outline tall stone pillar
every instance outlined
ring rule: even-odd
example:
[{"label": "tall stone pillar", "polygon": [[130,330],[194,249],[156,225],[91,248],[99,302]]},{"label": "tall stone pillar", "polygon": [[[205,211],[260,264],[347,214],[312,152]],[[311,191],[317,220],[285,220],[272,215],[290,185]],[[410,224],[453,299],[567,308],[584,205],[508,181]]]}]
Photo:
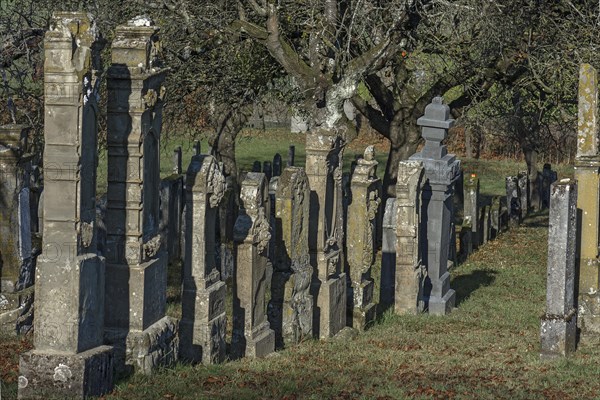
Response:
[{"label": "tall stone pillar", "polygon": [[482,237],[481,227],[479,223],[480,218],[479,197],[480,185],[479,180],[475,174],[470,174],[470,175],[464,187],[464,217],[467,223],[471,224],[471,232],[472,250],[477,249],[481,243],[481,235]]},{"label": "tall stone pillar", "polygon": [[346,275],[343,271],[342,262],[343,224],[342,187],[342,170],[343,138],[332,133],[319,131],[306,133],[306,170],[310,187],[309,248],[311,263],[314,269],[312,293],[316,308],[314,312],[313,328],[315,336],[322,338],[331,337],[346,326]]},{"label": "tall stone pillar", "polygon": [[33,298],[32,289],[26,290],[33,285],[35,264],[32,255],[32,247],[30,223],[30,158],[25,155],[27,135],[30,129],[23,125],[2,125],[0,129],[0,332],[13,334],[25,331],[31,327],[31,322],[28,314]]},{"label": "tall stone pillar", "polygon": [[588,64],[582,64],[580,69],[579,86],[579,108],[577,151],[575,162],[575,178],[578,184],[577,208],[581,210],[581,218],[580,247],[578,252],[579,274],[579,293],[580,323],[583,333],[600,333],[600,297],[597,293],[600,289],[600,274],[598,257],[600,208],[600,195],[599,191],[600,179],[600,168],[598,120],[598,79],[596,69]]},{"label": "tall stone pillar", "polygon": [[416,161],[422,161],[425,171],[426,182],[422,194],[424,212],[425,238],[422,249],[423,261],[427,268],[427,277],[424,292],[425,301],[431,314],[444,315],[451,311],[455,303],[455,292],[450,287],[450,276],[448,270],[448,252],[450,236],[450,225],[453,220],[453,189],[455,181],[459,177],[460,163],[453,154],[448,154],[446,146],[441,143],[447,136],[447,131],[453,124],[455,120],[450,119],[450,110],[441,97],[437,97],[425,108],[425,115],[418,119],[417,124],[422,127],[422,136],[425,140],[425,145],[422,151],[413,155],[410,159]]},{"label": "tall stone pillar", "polygon": [[353,327],[363,331],[376,317],[376,304],[373,299],[374,289],[374,282],[371,276],[371,270],[375,260],[376,246],[376,220],[380,207],[381,200],[380,181],[376,174],[378,162],[374,158],[374,146],[367,146],[363,158],[359,158],[351,178],[351,185],[352,201],[348,206],[348,215],[353,216],[347,220],[347,258],[350,269],[351,287],[352,295],[347,299],[353,302],[348,305],[349,313]]},{"label": "tall stone pillar", "polygon": [[34,349],[22,355],[20,361],[19,398],[81,398],[102,395],[113,389],[113,348],[103,345],[104,286],[105,268],[104,259],[97,256],[96,240],[97,234],[95,219],[97,137],[97,72],[100,68],[97,50],[95,26],[86,13],[54,13],[51,29],[46,33],[44,44],[45,56],[44,73],[45,107],[44,136],[45,140],[44,161],[46,198],[44,204],[42,256],[37,265],[35,284],[35,320]]},{"label": "tall stone pillar", "polygon": [[225,179],[220,170],[216,159],[208,154],[193,157],[186,174],[186,231],[182,302],[182,319],[180,325],[180,353],[182,358],[188,361],[209,364],[222,362],[225,357],[226,316],[225,312],[226,292],[226,285],[221,279],[216,259],[218,211],[225,192]]},{"label": "tall stone pillar", "polygon": [[576,275],[575,264],[575,258],[577,227],[577,183],[567,179],[552,184],[549,221],[546,313],[542,316],[541,325],[541,357],[548,357],[565,356],[575,351],[577,324],[577,311],[575,303],[575,279]]},{"label": "tall stone pillar", "polygon": [[308,246],[309,206],[310,190],[307,177],[303,168],[297,167],[287,167],[279,178],[276,194],[276,209],[275,224],[276,237],[273,266],[274,270],[271,288],[271,301],[269,305],[269,321],[275,333],[277,347],[297,343],[304,339],[313,337],[313,299],[310,293],[310,287],[312,275]]},{"label": "tall stone pillar", "polygon": [[166,315],[167,258],[159,231],[159,192],[160,182],[159,143],[161,131],[164,90],[163,84],[166,72],[157,56],[158,40],[156,27],[147,19],[139,18],[117,27],[112,45],[112,64],[108,71],[107,82],[108,93],[107,116],[108,180],[106,225],[107,231],[106,257],[107,261],[106,294],[106,340],[117,347],[117,370],[126,372],[133,367],[145,373],[151,372],[155,366],[171,364],[177,357],[176,323]]},{"label": "tall stone pillar", "polygon": [[423,293],[424,279],[426,275],[425,267],[422,263],[422,235],[421,231],[422,213],[422,193],[425,178],[422,161],[400,161],[398,169],[398,178],[396,186],[396,202],[395,207],[396,234],[397,238],[396,243],[395,310],[397,314],[416,314],[424,310]]},{"label": "tall stone pillar", "polygon": [[268,259],[268,250],[270,238],[269,209],[269,197],[266,176],[262,173],[248,173],[241,186],[240,205],[240,211],[234,227],[234,235],[236,259],[234,274],[235,278],[233,294],[234,299],[232,345],[232,352],[237,357],[263,357],[275,350],[275,336],[266,315],[266,275]]}]

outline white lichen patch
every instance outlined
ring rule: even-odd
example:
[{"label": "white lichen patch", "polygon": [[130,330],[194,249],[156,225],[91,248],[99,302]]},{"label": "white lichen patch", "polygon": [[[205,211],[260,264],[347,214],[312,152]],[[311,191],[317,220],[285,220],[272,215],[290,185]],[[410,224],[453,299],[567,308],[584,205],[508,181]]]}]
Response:
[{"label": "white lichen patch", "polygon": [[130,20],[129,23],[130,25],[138,27],[148,27],[153,25],[152,20],[145,16],[137,16]]},{"label": "white lichen patch", "polygon": [[66,382],[72,377],[72,373],[70,368],[69,366],[65,364],[59,363],[59,365],[54,369],[54,373],[53,378],[56,381]]}]

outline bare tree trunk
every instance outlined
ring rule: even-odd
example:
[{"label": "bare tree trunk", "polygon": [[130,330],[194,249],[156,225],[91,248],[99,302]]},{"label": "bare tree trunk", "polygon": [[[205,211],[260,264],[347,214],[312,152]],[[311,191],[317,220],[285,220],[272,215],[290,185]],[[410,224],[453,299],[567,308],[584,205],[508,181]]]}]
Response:
[{"label": "bare tree trunk", "polygon": [[397,180],[398,164],[401,160],[405,160],[415,153],[420,140],[420,134],[418,126],[416,124],[416,118],[409,118],[402,120],[399,124],[391,125],[389,134],[390,144],[390,149],[383,182],[383,200],[386,201],[388,197],[395,197],[395,188]]},{"label": "bare tree trunk", "polygon": [[541,203],[540,188],[540,176],[537,164],[538,153],[533,147],[529,146],[525,146],[522,148],[527,166],[527,169],[529,181],[529,191],[530,205],[534,211],[539,211]]}]

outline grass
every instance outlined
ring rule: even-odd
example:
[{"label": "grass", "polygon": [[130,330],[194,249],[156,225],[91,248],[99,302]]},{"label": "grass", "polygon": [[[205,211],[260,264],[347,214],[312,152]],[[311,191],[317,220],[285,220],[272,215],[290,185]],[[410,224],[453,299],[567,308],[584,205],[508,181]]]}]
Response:
[{"label": "grass", "polygon": [[[369,330],[352,339],[320,341],[311,340],[273,354],[262,360],[243,359],[213,366],[179,364],[150,376],[135,375],[118,383],[114,392],[105,399],[324,399],[529,399],[536,398],[557,399],[600,398],[600,383],[597,378],[600,373],[600,347],[592,340],[580,343],[577,351],[572,357],[553,361],[539,361],[539,318],[545,307],[547,236],[547,214],[539,213],[528,218],[522,226],[501,235],[497,240],[489,242],[471,255],[467,261],[453,269],[451,285],[456,291],[457,307],[449,316],[437,317],[428,315],[400,316],[385,311]],[[240,167],[249,169],[255,159],[268,160],[278,151],[285,158],[289,144],[296,145],[296,165],[302,165],[304,156],[303,135],[281,137],[241,137],[237,148]],[[490,196],[504,194],[504,177],[525,168],[523,163],[496,161],[463,160],[464,171],[478,173],[482,193]],[[0,338],[0,371],[3,399],[15,398],[16,390],[18,353],[31,347],[30,336],[22,339]],[[178,313],[178,276],[172,276],[169,282],[170,313]],[[169,173],[172,148],[183,143],[169,143],[164,149],[162,173]],[[572,175],[572,168],[559,166],[559,177]],[[192,153],[191,146],[184,147],[184,163]],[[345,153],[361,152],[359,146]]]}]

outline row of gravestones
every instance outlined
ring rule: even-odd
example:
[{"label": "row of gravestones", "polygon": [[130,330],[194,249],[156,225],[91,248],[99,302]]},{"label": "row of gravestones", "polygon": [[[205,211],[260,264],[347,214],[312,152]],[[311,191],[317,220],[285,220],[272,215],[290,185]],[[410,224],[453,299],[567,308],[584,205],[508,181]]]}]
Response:
[{"label": "row of gravestones", "polygon": [[[98,229],[96,195],[98,73],[101,69],[95,28],[86,13],[56,13],[45,39],[45,124],[43,230],[42,252],[35,273],[34,349],[20,356],[19,398],[82,397],[106,393],[113,388],[114,371],[126,373],[133,369],[146,373],[181,358],[210,364],[225,359],[226,287],[223,277],[225,252],[232,261],[233,323],[231,353],[234,357],[267,355],[279,344],[295,343],[307,337],[330,338],[348,325],[362,329],[375,318],[374,284],[371,272],[377,247],[381,188],[372,146],[356,162],[349,180],[351,200],[344,204],[342,164],[344,140],[330,131],[313,131],[306,134],[306,168],[287,167],[273,184],[263,172],[248,172],[241,180],[239,207],[232,212],[231,187],[214,157],[195,152],[182,183],[178,161],[172,179],[159,180],[159,150],[166,69],[159,58],[157,29],[147,18],[137,18],[117,28],[112,45],[112,65],[107,71],[107,116],[108,186],[102,235]],[[455,294],[449,285],[450,248],[452,243],[453,191],[461,165],[442,143],[454,121],[441,98],[435,98],[416,123],[423,128],[424,149],[400,164],[395,198],[385,204],[389,215],[382,264],[381,301],[406,314],[427,310],[432,314],[445,315],[454,307]],[[179,322],[165,315],[168,257],[177,258],[177,245],[183,257],[182,318]],[[173,233],[184,231],[183,247]],[[185,192],[185,212],[180,199]],[[272,263],[272,278],[266,275]],[[271,300],[266,300],[270,282]]]}]

